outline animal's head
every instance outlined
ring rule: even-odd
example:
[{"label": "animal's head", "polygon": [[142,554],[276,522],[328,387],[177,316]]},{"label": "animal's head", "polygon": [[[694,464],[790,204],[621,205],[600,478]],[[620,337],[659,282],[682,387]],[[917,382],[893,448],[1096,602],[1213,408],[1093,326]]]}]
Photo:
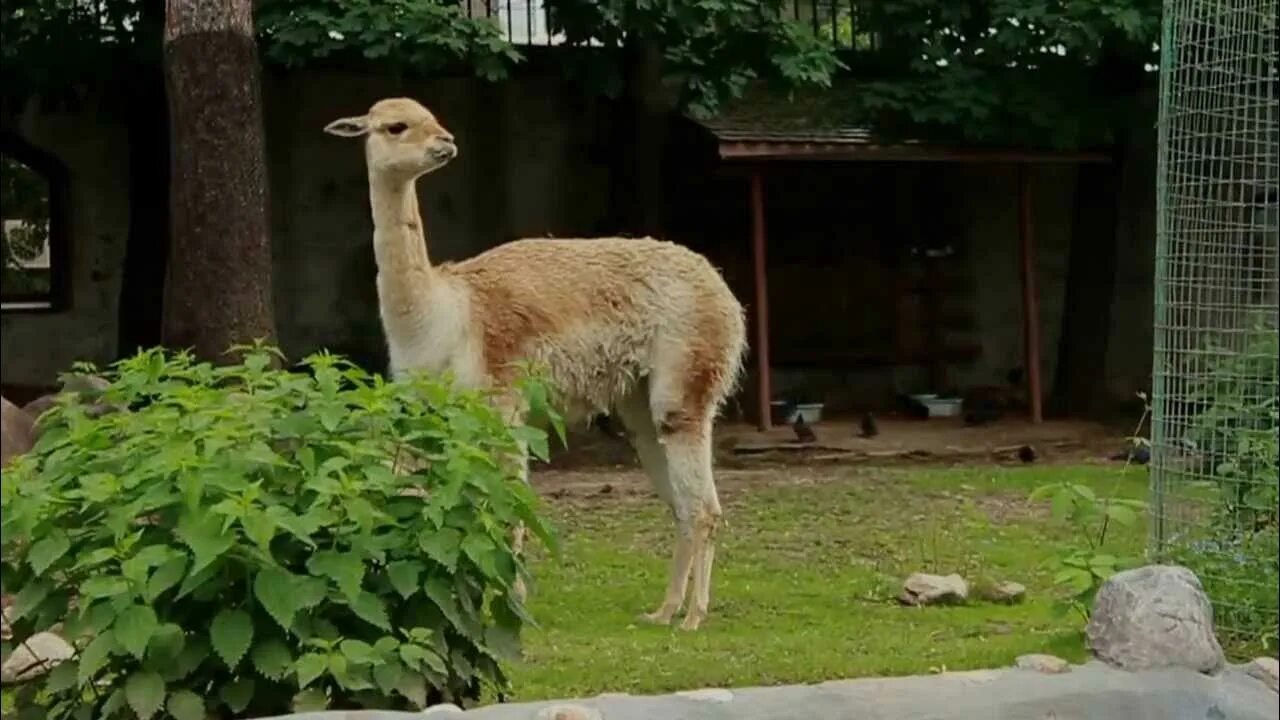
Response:
[{"label": "animal's head", "polygon": [[325,132],[342,137],[365,137],[366,157],[370,172],[398,178],[411,179],[441,168],[457,156],[458,150],[452,134],[446,130],[429,110],[413,100],[405,98],[391,98],[376,102],[365,115],[338,119],[325,126]]}]

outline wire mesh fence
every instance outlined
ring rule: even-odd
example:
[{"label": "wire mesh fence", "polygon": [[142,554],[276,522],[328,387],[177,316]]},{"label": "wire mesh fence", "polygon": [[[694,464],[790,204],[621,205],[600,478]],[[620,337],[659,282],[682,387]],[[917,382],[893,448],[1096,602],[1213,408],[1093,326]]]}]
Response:
[{"label": "wire mesh fence", "polygon": [[1277,534],[1278,422],[1278,289],[1280,285],[1280,225],[1277,208],[1280,180],[1280,111],[1277,107],[1277,0],[1165,0],[1162,44],[1153,404],[1152,541],[1156,556],[1195,569],[1212,598],[1221,640],[1232,655],[1275,654],[1278,631],[1277,597],[1280,592],[1280,538]]}]

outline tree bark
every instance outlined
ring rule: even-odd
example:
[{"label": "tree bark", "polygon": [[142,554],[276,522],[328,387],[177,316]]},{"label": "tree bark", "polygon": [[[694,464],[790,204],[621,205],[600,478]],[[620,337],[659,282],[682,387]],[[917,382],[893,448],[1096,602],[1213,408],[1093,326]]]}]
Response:
[{"label": "tree bark", "polygon": [[220,361],[231,346],[258,340],[275,342],[264,139],[258,57],[253,31],[252,0],[167,0],[164,40],[164,63],[168,90],[171,139],[171,248],[163,316],[163,341],[167,346],[189,348],[201,359]]},{"label": "tree bark", "polygon": [[663,57],[659,48],[639,40],[629,40],[622,51],[624,91],[620,105],[616,164],[614,170],[612,207],[618,229],[622,234],[662,236],[665,227],[663,180],[663,165],[666,129],[666,115],[662,91]]},{"label": "tree bark", "polygon": [[[1112,302],[1115,290],[1118,201],[1120,194],[1119,168],[1113,165],[1086,164],[1079,167],[1076,185],[1074,217],[1068,264],[1061,331],[1051,407],[1055,413],[1074,415],[1087,414],[1095,410],[1103,389],[1101,369],[1105,361],[1111,324]],[[1116,155],[1117,164],[1124,155],[1119,151]]]}]

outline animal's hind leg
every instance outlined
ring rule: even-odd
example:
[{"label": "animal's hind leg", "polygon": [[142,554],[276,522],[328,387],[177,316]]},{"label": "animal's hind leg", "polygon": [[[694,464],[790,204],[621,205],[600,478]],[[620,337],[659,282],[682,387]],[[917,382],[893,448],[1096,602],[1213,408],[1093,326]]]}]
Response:
[{"label": "animal's hind leg", "polygon": [[627,432],[644,470],[659,497],[668,505],[676,521],[678,530],[668,585],[663,601],[656,610],[641,617],[644,621],[668,625],[683,604],[692,567],[692,536],[681,523],[674,503],[666,452],[660,441],[659,431],[651,413],[647,389],[643,385],[622,400],[615,409]]},{"label": "animal's hind leg", "polygon": [[696,428],[667,436],[663,442],[670,474],[673,502],[682,538],[687,538],[692,574],[691,598],[681,629],[696,630],[708,614],[714,551],[714,536],[722,513],[712,474],[712,446],[710,421],[705,421]]}]

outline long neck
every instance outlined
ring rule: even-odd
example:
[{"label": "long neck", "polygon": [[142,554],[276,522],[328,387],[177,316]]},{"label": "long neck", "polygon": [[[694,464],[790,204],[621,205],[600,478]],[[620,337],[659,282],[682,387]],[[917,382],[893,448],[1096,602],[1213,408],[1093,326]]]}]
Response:
[{"label": "long neck", "polygon": [[422,220],[419,209],[414,181],[391,180],[370,175],[371,204],[374,227],[374,247],[379,273],[384,276],[413,275],[421,283],[421,276],[430,273],[431,267],[424,236]]}]

